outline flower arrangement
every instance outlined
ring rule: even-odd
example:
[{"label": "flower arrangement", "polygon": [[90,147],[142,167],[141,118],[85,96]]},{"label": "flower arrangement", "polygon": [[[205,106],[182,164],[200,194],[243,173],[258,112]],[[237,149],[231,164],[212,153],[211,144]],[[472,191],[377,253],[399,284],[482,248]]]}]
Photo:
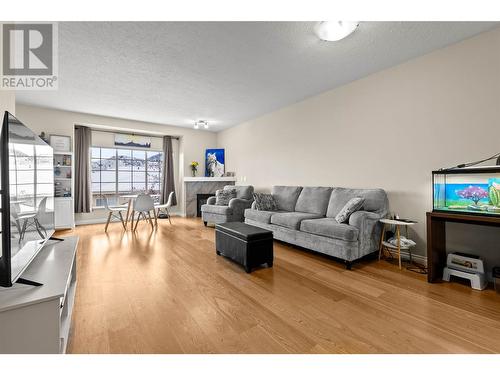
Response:
[{"label": "flower arrangement", "polygon": [[473,201],[475,206],[477,206],[480,200],[489,196],[488,192],[484,189],[478,186],[470,186],[466,188],[455,192],[460,197],[464,199],[469,199]]},{"label": "flower arrangement", "polygon": [[196,161],[192,161],[190,164],[190,165],[192,172],[192,176],[195,177],[197,172],[197,168],[199,165],[200,164]]}]

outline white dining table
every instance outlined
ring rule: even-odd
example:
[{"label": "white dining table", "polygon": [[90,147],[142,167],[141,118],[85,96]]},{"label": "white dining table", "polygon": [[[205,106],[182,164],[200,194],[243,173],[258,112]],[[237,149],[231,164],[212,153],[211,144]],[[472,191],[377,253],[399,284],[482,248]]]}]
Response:
[{"label": "white dining table", "polygon": [[[119,196],[119,198],[128,200],[126,217],[125,220],[125,227],[126,227],[130,219],[131,225],[131,229],[133,229],[133,221],[134,219],[132,215],[133,215],[133,201],[137,198],[139,194],[127,194]],[[151,197],[155,197],[160,195],[151,195]],[[153,211],[156,217],[156,215],[155,210],[153,210]]]},{"label": "white dining table", "polygon": [[[119,196],[119,198],[128,200],[126,217],[125,220],[125,227],[126,227],[129,221],[129,219],[132,214],[132,206],[133,202],[138,196],[138,194],[126,194],[128,195],[123,195]],[[133,219],[132,217],[131,223],[131,227],[133,230]]]}]

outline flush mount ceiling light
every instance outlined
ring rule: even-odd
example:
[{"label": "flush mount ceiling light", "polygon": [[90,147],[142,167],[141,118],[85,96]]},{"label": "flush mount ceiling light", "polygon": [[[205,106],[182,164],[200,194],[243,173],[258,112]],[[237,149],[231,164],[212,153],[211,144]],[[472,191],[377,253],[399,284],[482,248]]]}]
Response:
[{"label": "flush mount ceiling light", "polygon": [[355,21],[325,21],[318,23],[315,27],[315,32],[318,37],[322,40],[327,41],[338,41],[346,37],[355,31],[359,24],[359,22]]},{"label": "flush mount ceiling light", "polygon": [[195,122],[194,127],[194,129],[200,129],[198,128],[203,127],[204,129],[208,129],[209,128],[208,123],[209,122],[202,120],[198,120],[200,121]]}]

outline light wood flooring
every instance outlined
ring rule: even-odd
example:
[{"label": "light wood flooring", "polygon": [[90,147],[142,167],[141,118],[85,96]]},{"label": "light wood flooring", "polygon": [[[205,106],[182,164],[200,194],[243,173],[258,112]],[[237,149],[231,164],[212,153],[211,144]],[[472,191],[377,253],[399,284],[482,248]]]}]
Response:
[{"label": "light wood flooring", "polygon": [[483,353],[500,352],[500,296],[492,290],[479,292],[457,283],[427,284],[425,276],[407,271],[385,261],[365,261],[346,271],[342,263],[276,241],[274,268],[261,268],[247,275],[239,265],[215,254],[213,228],[206,228],[200,220],[174,217],[172,226],[165,220],[159,220],[159,228],[153,232],[146,223],[140,223],[137,234],[122,231],[121,224],[112,223],[106,235],[103,224],[82,226],[57,235],[80,235],[78,257],[78,282],[69,352],[74,353]]}]

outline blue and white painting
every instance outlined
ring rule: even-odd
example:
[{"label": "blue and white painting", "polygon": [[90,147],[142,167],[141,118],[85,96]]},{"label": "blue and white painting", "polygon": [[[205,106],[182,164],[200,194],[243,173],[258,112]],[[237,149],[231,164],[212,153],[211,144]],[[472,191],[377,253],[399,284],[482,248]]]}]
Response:
[{"label": "blue and white painting", "polygon": [[206,149],[206,154],[205,177],[222,177],[225,172],[225,154],[224,149]]}]

